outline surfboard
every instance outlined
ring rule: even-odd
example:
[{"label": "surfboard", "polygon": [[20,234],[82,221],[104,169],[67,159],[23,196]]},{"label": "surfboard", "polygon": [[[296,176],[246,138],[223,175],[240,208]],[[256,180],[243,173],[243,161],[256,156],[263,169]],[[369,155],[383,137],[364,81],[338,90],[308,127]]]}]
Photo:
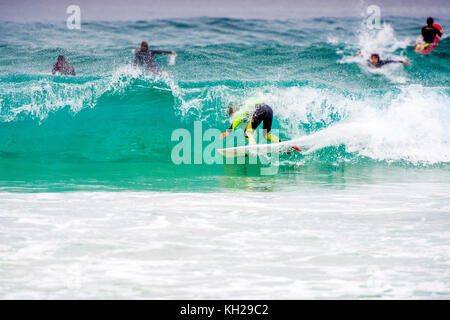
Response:
[{"label": "surfboard", "polygon": [[438,45],[439,40],[436,40],[432,43],[416,43],[416,45],[414,49],[415,52],[421,54],[428,54],[432,52]]},{"label": "surfboard", "polygon": [[283,142],[267,144],[258,144],[242,146],[222,149],[217,149],[218,152],[225,157],[230,158],[242,157],[250,155],[250,154],[255,155],[265,155],[273,152],[288,153],[292,148],[298,152],[302,151],[297,147],[292,145],[291,141],[283,141]]},{"label": "surfboard", "polygon": [[[438,45],[440,39],[438,35],[436,35],[435,40],[431,43],[424,43],[423,40],[417,42],[414,49],[415,52],[421,54],[428,54],[432,52]],[[437,24],[433,24],[433,26],[442,32],[443,30],[441,26]]]}]

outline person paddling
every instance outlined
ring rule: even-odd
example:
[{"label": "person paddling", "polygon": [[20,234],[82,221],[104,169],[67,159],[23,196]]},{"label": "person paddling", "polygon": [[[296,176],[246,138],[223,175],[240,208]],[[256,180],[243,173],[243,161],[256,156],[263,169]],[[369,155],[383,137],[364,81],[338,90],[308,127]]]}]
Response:
[{"label": "person paddling", "polygon": [[381,60],[379,55],[375,53],[373,53],[368,61],[369,65],[375,67],[375,68],[379,68],[385,65],[393,63],[401,63],[408,66],[411,64],[407,61],[399,60]]},{"label": "person paddling", "polygon": [[435,24],[434,25],[434,20],[432,17],[428,17],[427,20],[427,25],[423,27],[421,32],[424,42],[430,44],[436,41],[437,39],[438,41],[441,39],[442,35],[443,34],[442,29],[439,25]]},{"label": "person paddling", "polygon": [[75,76],[75,71],[73,65],[67,61],[63,55],[59,55],[56,62],[53,66],[52,73],[54,75],[58,72],[62,75],[70,75]]},{"label": "person paddling", "polygon": [[[379,68],[385,65],[393,63],[401,63],[409,66],[410,64],[408,61],[404,60],[381,60],[379,54],[375,53],[373,53],[367,61],[368,65],[372,67]],[[359,56],[363,53],[362,52],[361,50],[357,52],[358,57]]]},{"label": "person paddling", "polygon": [[421,53],[425,53],[425,54],[429,53],[438,46],[438,43],[441,38],[443,34],[443,31],[441,26],[437,24],[434,24],[434,19],[431,17],[427,17],[427,25],[422,28],[421,33],[424,43],[425,44],[417,43],[414,51]]},{"label": "person paddling", "polygon": [[163,73],[156,63],[153,58],[155,54],[171,54],[175,56],[178,54],[174,51],[154,50],[149,50],[148,42],[142,41],[140,48],[135,49],[134,65],[136,66],[138,65],[142,67],[146,70],[159,75],[163,75]]}]

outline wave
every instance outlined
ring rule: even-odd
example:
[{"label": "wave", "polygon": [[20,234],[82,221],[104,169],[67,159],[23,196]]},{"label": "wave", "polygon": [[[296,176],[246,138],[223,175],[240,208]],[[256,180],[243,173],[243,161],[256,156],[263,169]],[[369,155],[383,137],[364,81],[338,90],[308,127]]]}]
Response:
[{"label": "wave", "polygon": [[111,76],[87,77],[56,76],[35,76],[21,75],[7,76],[0,79],[2,85],[0,89],[0,122],[7,122],[30,118],[42,121],[50,114],[66,108],[74,114],[86,108],[94,108],[97,104],[99,99],[111,96],[121,97],[125,92],[137,92],[141,90],[146,90],[149,86],[154,88],[156,92],[172,92],[172,88],[176,91],[176,84],[168,79],[157,78],[131,66],[124,66],[114,72]]},{"label": "wave", "polygon": [[[89,130],[91,139],[105,138],[105,127],[109,128],[111,124],[101,124],[103,120],[110,121],[111,117],[120,130],[129,132],[128,136],[135,136],[148,126],[160,132],[160,138],[152,148],[168,149],[170,132],[181,127],[191,130],[193,121],[201,121],[208,127],[222,129],[227,127],[226,108],[231,103],[237,103],[253,97],[265,102],[273,107],[275,116],[273,128],[280,130],[282,137],[292,139],[305,149],[304,157],[312,161],[319,160],[346,161],[351,158],[391,162],[404,161],[414,164],[450,163],[450,121],[448,101],[449,90],[445,88],[433,88],[416,85],[408,85],[394,90],[372,90],[364,93],[341,90],[337,87],[323,87],[319,84],[305,82],[286,87],[268,86],[261,87],[255,84],[253,88],[233,88],[231,84],[191,83],[191,88],[177,88],[173,91],[167,83],[144,77],[140,74],[127,73],[122,70],[109,79],[92,79],[83,83],[50,83],[50,79],[30,80],[42,84],[25,86],[31,93],[28,101],[24,101],[21,107],[1,109],[2,121],[14,123],[10,128],[17,139],[22,134],[47,135],[46,130],[54,131],[54,126],[61,128],[60,135],[72,135],[76,131]],[[23,88],[19,88],[7,101],[6,106],[10,106]],[[117,137],[126,153],[128,140]],[[73,144],[81,149],[71,151],[72,155],[78,152],[84,154],[83,145]],[[71,115],[69,128],[64,128],[67,118],[60,113]],[[138,117],[144,117],[141,127],[134,125]],[[64,143],[60,141],[53,148],[55,154]],[[322,150],[330,147],[334,148],[323,158]],[[25,127],[30,125],[30,121],[38,121],[31,131]],[[8,136],[5,125],[2,136]],[[25,131],[17,132],[17,127],[22,127]],[[95,159],[103,158],[96,152]],[[9,151],[3,142],[3,151]],[[49,142],[56,139],[49,137]]]},{"label": "wave", "polygon": [[406,162],[417,165],[426,165],[450,162],[450,117],[448,101],[449,90],[445,88],[431,88],[418,85],[411,85],[402,88],[396,92],[385,92],[383,96],[375,90],[363,96],[352,93],[340,93],[331,89],[313,88],[309,86],[270,90],[255,94],[274,107],[274,112],[278,118],[281,131],[301,147],[307,150],[304,154],[309,160],[319,160],[322,149],[333,148],[322,160],[347,161],[352,154],[356,159],[367,159],[390,162]]},{"label": "wave", "polygon": [[[323,32],[316,37],[311,22],[219,19],[203,19],[125,23],[119,26],[103,23],[89,23],[86,32],[94,37],[97,31],[106,32],[110,28],[124,39],[120,49],[106,43],[108,50],[90,58],[85,51],[77,52],[74,57],[80,75],[76,77],[52,76],[33,71],[51,62],[42,61],[29,72],[2,72],[0,77],[0,152],[3,156],[72,159],[87,161],[170,161],[171,132],[179,127],[193,131],[193,121],[201,121],[205,127],[223,130],[228,126],[226,110],[230,103],[240,103],[255,96],[273,107],[275,116],[273,128],[279,129],[282,138],[294,140],[307,151],[302,155],[291,155],[288,159],[298,162],[380,161],[385,163],[404,162],[415,165],[450,163],[449,68],[441,62],[448,56],[449,40],[443,39],[435,54],[428,57],[414,54],[411,48],[415,21],[407,21],[403,24],[412,30],[405,36],[400,36],[393,22],[385,22],[379,30],[360,30],[350,37],[344,26],[358,26],[358,20],[316,19],[312,22],[323,26]],[[179,54],[176,66],[170,67],[169,78],[155,78],[131,66],[129,32],[143,32],[150,27],[161,28],[176,40],[161,44],[168,48],[176,48]],[[365,55],[375,50],[387,59],[408,59],[413,65],[409,68],[399,65],[374,71],[366,66],[365,57],[358,57],[354,54],[362,48]],[[58,50],[39,47],[29,55],[53,58]],[[18,49],[9,43],[0,50],[11,58],[11,48]],[[179,36],[187,30],[192,33],[186,38]],[[53,32],[65,32],[62,27]],[[89,40],[89,49],[95,40]],[[198,36],[199,42],[191,43]]]}]

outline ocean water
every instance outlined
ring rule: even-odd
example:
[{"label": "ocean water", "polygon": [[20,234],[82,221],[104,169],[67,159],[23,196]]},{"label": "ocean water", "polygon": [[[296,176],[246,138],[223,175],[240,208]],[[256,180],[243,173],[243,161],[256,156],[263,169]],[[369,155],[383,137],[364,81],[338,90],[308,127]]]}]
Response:
[{"label": "ocean water", "polygon": [[[431,55],[418,55],[412,50],[424,19],[386,16],[379,29],[366,30],[360,18],[328,18],[275,20],[206,18],[119,22],[84,22],[80,30],[69,30],[64,23],[0,22],[0,285],[0,298],[154,298],[221,298],[375,298],[450,298],[450,64],[450,40],[445,36]],[[206,137],[198,148],[195,128],[224,130],[229,126],[226,107],[255,97],[274,108],[274,127],[283,139],[293,139],[304,152],[280,155],[278,160],[263,158],[257,163],[207,164],[201,155],[211,151]],[[143,39],[149,42],[151,48],[177,51],[176,64],[170,64],[167,55],[156,56],[156,61],[169,76],[159,78],[132,67],[133,50]],[[171,136],[180,129],[191,134],[191,148],[185,155],[192,164],[174,164],[173,150],[179,142]],[[75,66],[77,77],[51,76],[51,67],[60,53]],[[368,67],[365,60],[375,51],[384,59],[407,59],[412,65],[394,64],[375,70]],[[450,20],[438,19],[445,32]],[[263,174],[268,167],[276,168],[275,174]]]}]

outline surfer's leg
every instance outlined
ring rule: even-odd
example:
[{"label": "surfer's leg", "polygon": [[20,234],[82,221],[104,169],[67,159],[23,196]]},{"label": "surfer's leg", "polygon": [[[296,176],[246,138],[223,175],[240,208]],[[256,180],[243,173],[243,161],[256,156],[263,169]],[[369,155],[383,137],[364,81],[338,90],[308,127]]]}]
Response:
[{"label": "surfer's leg", "polygon": [[254,130],[259,126],[264,119],[265,115],[265,110],[262,105],[257,105],[256,108],[250,121],[249,121],[245,130],[246,137],[248,138],[250,144],[256,144],[256,142],[253,135],[254,134]]},{"label": "surfer's leg", "polygon": [[281,142],[281,141],[277,136],[270,132],[266,134],[266,140],[271,142],[276,143]]},{"label": "surfer's leg", "polygon": [[252,123],[252,121],[249,121],[245,130],[245,136],[247,140],[248,140],[250,144],[256,144],[256,142],[254,138],[254,131]]},{"label": "surfer's leg", "polygon": [[267,141],[273,142],[276,143],[280,142],[280,139],[275,135],[271,133],[271,130],[273,118],[273,111],[271,107],[267,105],[264,106],[265,111],[265,115],[263,119],[263,133]]},{"label": "surfer's leg", "polygon": [[257,105],[253,114],[251,121],[251,126],[254,131],[263,121],[266,116],[266,110],[264,105]]}]

